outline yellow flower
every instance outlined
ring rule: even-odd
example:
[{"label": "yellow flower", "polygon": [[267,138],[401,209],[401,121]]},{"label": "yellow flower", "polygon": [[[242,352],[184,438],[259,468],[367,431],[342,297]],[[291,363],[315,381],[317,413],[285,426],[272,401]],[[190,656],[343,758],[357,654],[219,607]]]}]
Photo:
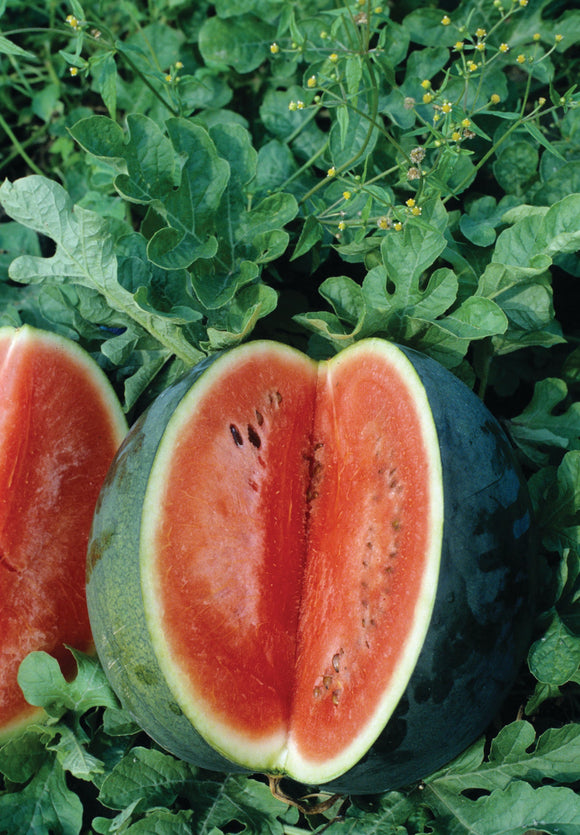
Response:
[{"label": "yellow flower", "polygon": [[338,227],[339,231],[344,231],[345,227],[346,229],[346,224],[343,220],[338,223]]},{"label": "yellow flower", "polygon": [[335,53],[333,53],[329,55],[329,60],[334,63],[336,63],[338,60],[338,55]]},{"label": "yellow flower", "polygon": [[461,126],[464,128],[468,128],[471,126],[471,122],[470,119],[466,118],[464,118],[461,123]]},{"label": "yellow flower", "polygon": [[327,175],[328,177],[332,177],[335,176],[336,172],[336,168],[333,166],[327,170]]},{"label": "yellow flower", "polygon": [[458,51],[461,51],[464,47],[464,41],[457,41],[454,45],[454,49]]},{"label": "yellow flower", "polygon": [[307,79],[307,86],[310,88],[316,87],[317,81],[316,75],[314,75]]},{"label": "yellow flower", "polygon": [[305,105],[303,101],[299,100],[298,100],[296,104],[297,105],[297,109],[300,110],[304,109]]},{"label": "yellow flower", "polygon": [[520,6],[522,7],[526,7],[528,4],[528,0],[518,0]]},{"label": "yellow flower", "polygon": [[413,206],[411,210],[411,214],[414,216],[418,216],[421,215],[422,211],[421,207],[415,206]]},{"label": "yellow flower", "polygon": [[485,50],[486,46],[486,43],[483,41],[481,41],[477,43],[475,47],[477,50],[481,52]]},{"label": "yellow flower", "polygon": [[408,198],[406,202],[407,207],[412,208],[414,207],[416,202],[414,198]]},{"label": "yellow flower", "polygon": [[66,17],[66,23],[72,28],[76,30],[80,29],[80,24],[78,20],[74,15],[70,14]]},{"label": "yellow flower", "polygon": [[468,71],[473,72],[477,69],[477,65],[476,63],[472,61],[468,61],[467,63],[467,67]]},{"label": "yellow flower", "polygon": [[555,41],[558,43],[562,41],[563,39],[563,35],[561,34],[556,34],[555,37]]},{"label": "yellow flower", "polygon": [[490,98],[490,102],[493,104],[497,104],[501,101],[501,97],[496,93],[493,93]]},{"label": "yellow flower", "polygon": [[401,231],[403,227],[403,224],[399,221],[398,221],[394,223],[394,227],[393,228],[397,231]]},{"label": "yellow flower", "polygon": [[346,190],[345,192],[344,190],[342,197],[343,195],[344,200],[348,200],[351,199],[352,194],[350,191]]},{"label": "yellow flower", "polygon": [[517,59],[516,57],[517,62],[521,64],[525,62],[526,58],[524,54],[518,54]]},{"label": "yellow flower", "polygon": [[546,101],[545,97],[542,97],[538,98],[538,103],[541,107],[542,106],[546,103]]},{"label": "yellow flower", "polygon": [[69,68],[69,72],[72,77],[74,77],[78,75],[78,68],[73,66]]},{"label": "yellow flower", "polygon": [[534,41],[538,41],[542,38],[541,37],[540,33],[534,33],[533,35],[533,39]]},{"label": "yellow flower", "polygon": [[431,81],[427,79],[426,79],[421,82],[421,87],[422,85],[423,89],[427,90],[431,88]]},{"label": "yellow flower", "polygon": [[386,216],[381,216],[377,221],[377,227],[383,230],[386,230],[390,228],[391,224],[390,220]]},{"label": "yellow flower", "polygon": [[275,42],[270,45],[270,53],[274,55],[279,53],[280,49],[279,45]]},{"label": "yellow flower", "polygon": [[183,69],[183,65],[184,66],[182,61],[177,61],[175,64],[176,69]]},{"label": "yellow flower", "polygon": [[452,112],[452,106],[450,102],[446,100],[443,104],[441,108],[442,111],[447,114]]},{"label": "yellow flower", "polygon": [[290,101],[288,108],[291,111],[296,111],[297,109],[297,103],[294,101]]},{"label": "yellow flower", "polygon": [[476,36],[480,39],[485,37],[487,33],[485,29],[483,28],[478,28],[476,31]]},{"label": "yellow flower", "polygon": [[506,43],[501,43],[499,47],[499,51],[503,53],[507,53],[508,52],[510,48],[508,44]]},{"label": "yellow flower", "polygon": [[172,81],[172,77],[170,73],[169,73],[165,75],[165,79],[168,83]]},{"label": "yellow flower", "polygon": [[451,136],[452,141],[456,142],[460,141],[461,137],[461,136],[460,132],[456,131],[454,131]]},{"label": "yellow flower", "polygon": [[445,26],[448,26],[451,22],[451,20],[449,16],[448,15],[444,15],[444,16],[441,20],[441,24]]},{"label": "yellow flower", "polygon": [[430,93],[425,93],[422,98],[423,103],[427,104],[433,101],[433,94],[429,92]]}]

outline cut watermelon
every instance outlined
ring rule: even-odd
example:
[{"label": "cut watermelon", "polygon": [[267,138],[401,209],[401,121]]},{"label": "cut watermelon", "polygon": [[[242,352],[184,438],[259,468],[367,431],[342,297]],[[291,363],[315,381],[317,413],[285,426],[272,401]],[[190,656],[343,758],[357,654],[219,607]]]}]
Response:
[{"label": "cut watermelon", "polygon": [[[463,384],[436,364],[381,340],[364,340],[321,364],[277,343],[253,342],[202,364],[175,387],[165,392],[133,429],[119,453],[98,505],[89,554],[88,602],[97,648],[114,688],[139,723],[168,750],[206,767],[232,771],[237,768],[286,775],[306,784],[329,783],[349,771],[343,790],[380,791],[399,781],[388,770],[393,713],[404,704],[418,668],[426,689],[423,648],[455,629],[459,640],[464,619],[475,616],[483,595],[495,595],[498,582],[518,593],[513,599],[494,600],[493,619],[501,618],[513,631],[493,636],[493,651],[510,655],[496,682],[483,682],[484,697],[462,707],[463,714],[439,741],[428,765],[449,759],[489,721],[521,661],[529,617],[525,600],[527,501],[506,440],[489,413]],[[488,555],[489,567],[484,564],[479,528],[490,501],[505,510],[515,527]],[[465,651],[473,670],[463,670],[447,695],[450,704],[465,696],[491,625],[487,614]],[[464,501],[473,511],[461,520],[469,527],[456,537],[451,516]],[[494,455],[465,473],[465,450],[475,443],[478,455]],[[421,750],[412,753],[411,780],[427,760]],[[427,710],[414,723],[430,722],[431,691],[422,698]],[[455,661],[441,657],[428,662],[442,666],[453,674]],[[482,593],[482,573],[492,572],[490,589]],[[464,586],[455,604],[448,591],[460,582]],[[471,423],[467,438],[460,421],[468,415]],[[463,455],[461,473],[449,456]],[[487,656],[476,678],[495,661]],[[372,775],[377,755],[382,771]]]},{"label": "cut watermelon", "polygon": [[59,336],[27,327],[0,328],[0,734],[8,735],[39,713],[25,702],[17,683],[18,666],[25,655],[32,650],[45,650],[59,659],[65,673],[71,672],[75,662],[64,644],[86,651],[93,647],[85,595],[85,556],[90,527],[98,494],[114,455],[126,432],[125,418],[109,382],[92,358],[74,343]]}]

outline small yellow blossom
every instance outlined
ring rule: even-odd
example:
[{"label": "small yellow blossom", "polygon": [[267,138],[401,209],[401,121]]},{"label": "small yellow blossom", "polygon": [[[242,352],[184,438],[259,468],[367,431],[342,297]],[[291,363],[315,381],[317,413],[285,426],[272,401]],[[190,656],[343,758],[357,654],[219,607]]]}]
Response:
[{"label": "small yellow blossom", "polygon": [[563,39],[563,35],[561,34],[556,34],[555,37],[555,41],[558,43],[562,41]]},{"label": "small yellow blossom", "polygon": [[378,228],[383,229],[381,230],[386,230],[390,228],[392,224],[388,217],[384,216],[378,218],[377,223]]},{"label": "small yellow blossom", "polygon": [[540,33],[534,33],[533,35],[533,39],[534,41],[538,41],[542,38],[541,37]]},{"label": "small yellow blossom", "polygon": [[304,101],[298,100],[296,104],[297,105],[297,109],[300,110],[304,109],[305,105]]},{"label": "small yellow blossom", "polygon": [[[433,122],[435,123],[439,121],[440,119],[440,115],[439,113],[435,113],[433,116]],[[437,144],[437,143],[438,142],[434,143]]]},{"label": "small yellow blossom", "polygon": [[172,75],[169,73],[165,75],[165,79],[168,83],[172,81]]},{"label": "small yellow blossom", "polygon": [[421,215],[422,211],[421,207],[417,206],[413,206],[411,210],[411,214],[414,216],[418,216]]},{"label": "small yellow blossom", "polygon": [[520,6],[522,7],[526,7],[528,4],[528,0],[518,0]]},{"label": "small yellow blossom", "polygon": [[315,87],[317,83],[317,79],[316,75],[313,75],[307,79],[307,85],[310,89],[311,88]]},{"label": "small yellow blossom", "polygon": [[475,49],[481,52],[485,50],[486,49],[486,45],[485,41],[480,41],[475,45]]},{"label": "small yellow blossom", "polygon": [[351,199],[352,194],[350,191],[346,190],[345,192],[344,190],[342,197],[343,195],[344,200],[348,200]]},{"label": "small yellow blossom", "polygon": [[431,88],[431,81],[427,79],[425,79],[421,82],[421,86],[425,89],[427,90]]},{"label": "small yellow blossom", "polygon": [[516,59],[518,63],[523,64],[521,63],[525,63],[526,58],[525,55],[520,53],[517,57]]},{"label": "small yellow blossom", "polygon": [[329,56],[329,60],[334,63],[335,63],[338,61],[338,57],[340,57],[335,53],[331,53]]},{"label": "small yellow blossom", "polygon": [[323,30],[323,31],[320,32],[320,38],[323,39],[323,40],[328,38],[328,32],[327,32]]},{"label": "small yellow blossom", "polygon": [[456,131],[454,131],[451,136],[452,141],[457,142],[459,142],[461,138],[461,136],[460,132]]},{"label": "small yellow blossom", "polygon": [[490,98],[490,102],[493,104],[497,104],[500,102],[501,98],[497,93],[493,93]]},{"label": "small yellow blossom", "polygon": [[292,100],[289,104],[287,108],[291,111],[296,111],[297,109],[297,102]]},{"label": "small yellow blossom", "polygon": [[540,97],[539,99],[538,97],[538,103],[541,107],[542,106],[546,103],[546,99],[544,97]]},{"label": "small yellow blossom", "polygon": [[74,15],[70,14],[66,17],[66,23],[70,26],[75,30],[76,30],[80,29],[80,25],[79,21]]},{"label": "small yellow blossom", "polygon": [[336,168],[333,166],[327,170],[327,176],[330,177],[334,177],[336,173]]},{"label": "small yellow blossom", "polygon": [[480,39],[484,38],[487,34],[486,30],[483,28],[478,28],[476,31],[476,37]]},{"label": "small yellow blossom", "polygon": [[73,66],[69,68],[69,72],[72,77],[74,77],[78,75],[78,68]]},{"label": "small yellow blossom", "polygon": [[476,63],[472,61],[468,61],[466,66],[467,66],[468,71],[473,72],[477,69],[477,65]]},{"label": "small yellow blossom", "polygon": [[466,118],[464,118],[461,123],[461,126],[464,128],[468,128],[471,126],[471,122],[470,119]]},{"label": "small yellow blossom", "polygon": [[445,100],[441,108],[442,111],[447,114],[452,112],[452,106],[450,102],[446,100]]},{"label": "small yellow blossom", "polygon": [[416,202],[414,198],[409,198],[408,200],[407,198],[406,204],[408,208],[412,208],[415,206]]},{"label": "small yellow blossom", "polygon": [[454,45],[454,49],[458,51],[461,51],[464,47],[464,41],[457,41]]},{"label": "small yellow blossom", "polygon": [[441,20],[441,24],[445,26],[448,26],[451,22],[451,20],[449,16],[448,15],[444,15],[444,16]]},{"label": "small yellow blossom", "polygon": [[506,43],[501,43],[499,47],[499,51],[503,53],[507,53],[508,52],[510,48],[508,44]]},{"label": "small yellow blossom", "polygon": [[379,5],[374,8],[374,13],[377,14],[381,14],[383,11],[383,7]]},{"label": "small yellow blossom", "polygon": [[177,61],[175,64],[176,69],[183,69],[183,65],[184,66],[182,61]]},{"label": "small yellow blossom", "polygon": [[401,231],[403,227],[403,224],[399,221],[398,221],[394,223],[394,227],[395,231]]},{"label": "small yellow blossom", "polygon": [[433,97],[434,98],[432,93],[428,92],[423,95],[422,99],[423,103],[428,104],[433,101]]},{"label": "small yellow blossom", "polygon": [[274,55],[279,53],[280,49],[279,45],[275,42],[270,45],[270,53]]},{"label": "small yellow blossom", "polygon": [[344,231],[345,227],[346,229],[346,224],[343,220],[338,223],[338,227],[339,231]]}]

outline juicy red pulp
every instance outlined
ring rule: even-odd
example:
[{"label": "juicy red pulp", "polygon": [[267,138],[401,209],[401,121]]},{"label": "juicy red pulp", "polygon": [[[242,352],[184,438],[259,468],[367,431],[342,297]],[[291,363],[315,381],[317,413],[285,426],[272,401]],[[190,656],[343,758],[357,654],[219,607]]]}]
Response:
[{"label": "juicy red pulp", "polygon": [[180,425],[159,493],[159,514],[155,528],[152,584],[158,589],[163,632],[168,635],[173,661],[196,695],[216,718],[254,742],[279,737],[281,747],[291,738],[304,756],[314,761],[333,757],[359,732],[378,705],[402,655],[419,598],[430,533],[426,519],[430,473],[416,403],[400,375],[382,356],[364,353],[345,364],[315,364],[300,355],[250,353],[225,369]]}]

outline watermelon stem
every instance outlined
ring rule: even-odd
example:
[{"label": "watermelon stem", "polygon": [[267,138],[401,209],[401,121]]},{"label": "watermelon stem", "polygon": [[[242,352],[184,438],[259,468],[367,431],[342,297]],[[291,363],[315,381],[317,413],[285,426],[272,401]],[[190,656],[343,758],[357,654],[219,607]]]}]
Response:
[{"label": "watermelon stem", "polygon": [[[310,794],[298,799],[295,799],[285,793],[281,788],[281,782],[283,777],[279,775],[268,775],[269,787],[273,797],[291,806],[296,808],[303,814],[308,815],[312,815],[324,813],[336,803],[344,799],[344,795],[337,793],[327,797],[322,794]],[[311,803],[311,799],[324,797],[326,798],[317,802]]]}]

